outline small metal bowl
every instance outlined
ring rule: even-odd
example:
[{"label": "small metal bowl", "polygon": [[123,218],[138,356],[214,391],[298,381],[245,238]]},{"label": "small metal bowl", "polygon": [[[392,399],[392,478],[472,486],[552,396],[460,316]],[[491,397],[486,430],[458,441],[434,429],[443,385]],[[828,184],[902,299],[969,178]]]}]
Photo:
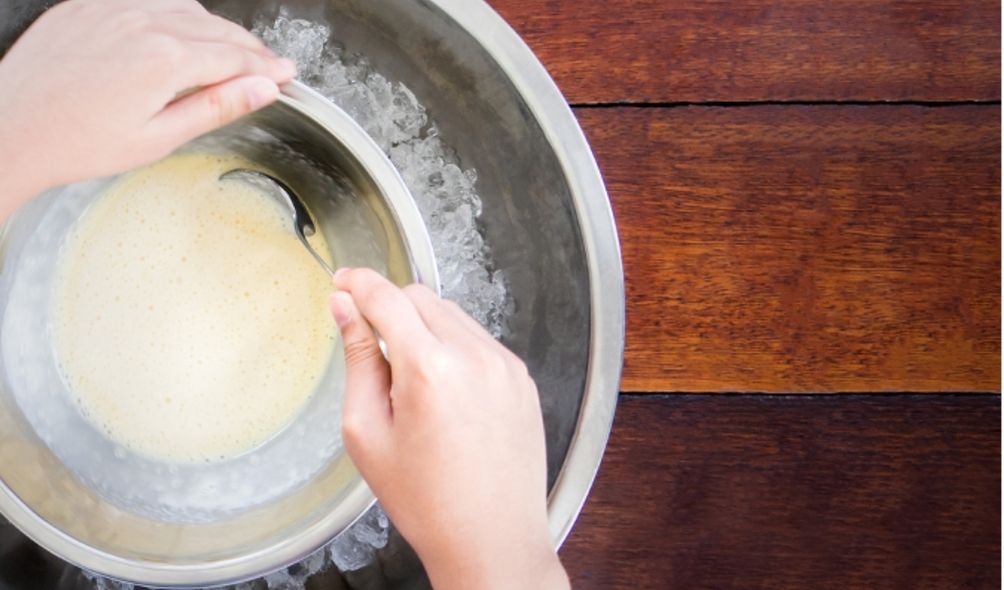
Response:
[{"label": "small metal bowl", "polygon": [[[230,460],[204,465],[167,465],[131,453],[114,445],[81,416],[61,379],[48,334],[51,289],[63,239],[80,215],[114,179],[105,179],[53,190],[33,200],[8,223],[3,232],[0,283],[0,378],[0,512],[24,533],[57,556],[98,574],[151,586],[201,587],[250,579],[304,558],[345,529],[373,503],[374,497],[340,445],[340,412],[344,375],[343,349],[339,344],[318,389],[293,423],[255,450]],[[380,149],[348,115],[311,90],[296,83],[286,86],[277,103],[182,149],[237,154],[288,185],[304,201],[329,245],[336,266],[365,266],[378,269],[400,285],[418,281],[438,290],[436,265],[426,228],[406,186]]]}]

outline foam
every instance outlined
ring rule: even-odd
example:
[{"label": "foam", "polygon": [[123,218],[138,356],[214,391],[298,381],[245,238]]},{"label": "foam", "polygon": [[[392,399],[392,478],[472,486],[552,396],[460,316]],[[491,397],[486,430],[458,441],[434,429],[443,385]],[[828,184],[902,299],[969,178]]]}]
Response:
[{"label": "foam", "polygon": [[110,438],[131,451],[165,462],[210,462],[228,459],[255,448],[291,422],[313,392],[332,355],[337,332],[326,308],[330,280],[293,235],[289,214],[266,193],[239,181],[218,181],[219,174],[242,165],[235,157],[182,153],[122,178],[95,202],[70,233],[59,262],[54,294],[53,331],[56,354],[64,377],[83,413]]}]

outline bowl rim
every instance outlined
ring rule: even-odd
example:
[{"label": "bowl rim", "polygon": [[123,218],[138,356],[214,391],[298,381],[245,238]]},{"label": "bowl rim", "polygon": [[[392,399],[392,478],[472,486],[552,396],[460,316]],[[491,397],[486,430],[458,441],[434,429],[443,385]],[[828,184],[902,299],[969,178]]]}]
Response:
[{"label": "bowl rim", "polygon": [[317,125],[323,128],[342,145],[363,168],[376,185],[380,193],[386,200],[395,223],[403,235],[403,243],[408,252],[412,278],[440,294],[440,280],[431,239],[424,221],[412,194],[395,166],[367,132],[345,111],[316,91],[295,79],[282,87],[278,102],[293,108],[309,118]]},{"label": "bowl rim", "polygon": [[[83,569],[116,579],[159,587],[199,587],[238,583],[298,562],[320,548],[363,516],[376,501],[375,495],[359,474],[347,487],[342,500],[335,509],[316,518],[297,534],[272,543],[255,551],[219,560],[182,564],[127,558],[92,547],[59,529],[36,513],[4,483],[0,480],[0,513],[26,536],[40,546]],[[438,270],[430,238],[414,199],[397,170],[375,141],[342,109],[300,82],[293,81],[283,86],[278,102],[290,107],[323,129],[344,147],[361,166],[383,196],[400,231],[408,254],[413,279],[440,293]]]},{"label": "bowl rim", "polygon": [[584,504],[600,466],[613,423],[618,398],[624,351],[626,321],[624,279],[620,245],[613,211],[599,166],[575,115],[556,83],[530,48],[508,23],[484,0],[427,0],[452,18],[474,37],[502,69],[536,119],[559,161],[569,187],[581,232],[590,282],[590,348],[585,390],[577,423],[562,466],[548,497],[549,528],[554,547],[560,547],[570,532]]}]

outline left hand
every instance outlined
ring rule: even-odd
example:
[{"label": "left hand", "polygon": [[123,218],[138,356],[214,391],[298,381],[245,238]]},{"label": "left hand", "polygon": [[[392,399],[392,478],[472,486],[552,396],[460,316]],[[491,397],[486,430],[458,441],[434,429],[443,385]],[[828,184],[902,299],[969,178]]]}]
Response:
[{"label": "left hand", "polygon": [[0,217],[35,193],[57,185],[121,172],[159,159],[186,142],[276,100],[280,85],[295,77],[295,65],[272,54],[257,38],[241,27],[207,11],[195,0],[71,0],[53,7],[35,22],[0,63],[0,157],[6,178],[0,184]]}]

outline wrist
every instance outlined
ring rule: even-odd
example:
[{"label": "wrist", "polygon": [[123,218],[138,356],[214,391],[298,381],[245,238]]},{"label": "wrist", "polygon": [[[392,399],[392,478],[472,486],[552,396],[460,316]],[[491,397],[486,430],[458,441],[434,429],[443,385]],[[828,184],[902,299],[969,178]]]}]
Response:
[{"label": "wrist", "polygon": [[524,545],[512,545],[492,549],[472,543],[461,547],[432,551],[419,551],[419,555],[425,567],[433,587],[437,590],[451,590],[455,588],[487,590],[519,588],[529,590],[566,590],[570,588],[568,577],[555,551],[546,544],[536,548],[530,548]]}]

